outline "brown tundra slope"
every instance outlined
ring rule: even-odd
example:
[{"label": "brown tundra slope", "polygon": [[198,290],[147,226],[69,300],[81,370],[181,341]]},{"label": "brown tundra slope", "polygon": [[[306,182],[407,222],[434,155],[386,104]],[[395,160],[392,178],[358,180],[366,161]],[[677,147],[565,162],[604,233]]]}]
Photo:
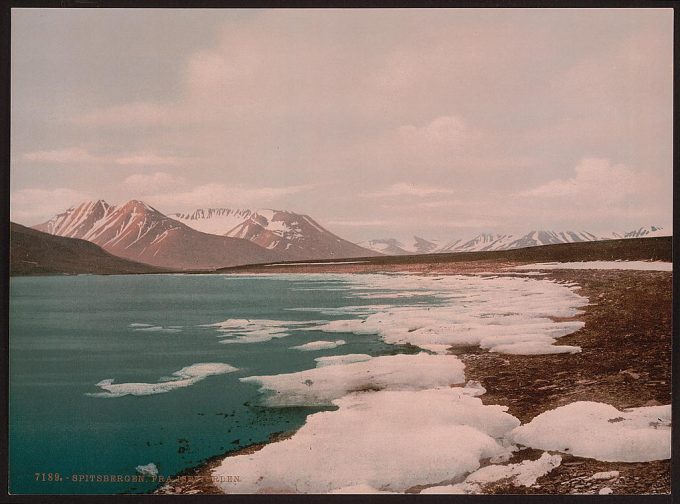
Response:
[{"label": "brown tundra slope", "polygon": [[98,246],[85,240],[55,236],[22,226],[15,223],[10,223],[10,276],[29,275],[74,274],[118,274],[153,273],[165,271],[159,268],[127,260],[111,255]]}]

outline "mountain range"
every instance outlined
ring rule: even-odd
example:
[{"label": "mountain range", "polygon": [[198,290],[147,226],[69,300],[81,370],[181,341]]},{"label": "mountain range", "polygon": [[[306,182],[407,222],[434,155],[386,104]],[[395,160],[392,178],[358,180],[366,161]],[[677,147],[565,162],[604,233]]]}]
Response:
[{"label": "mountain range", "polygon": [[533,230],[523,234],[503,234],[483,233],[467,239],[455,239],[444,242],[437,240],[429,240],[416,236],[409,240],[401,240],[394,238],[386,238],[363,241],[358,244],[363,247],[387,255],[405,255],[429,253],[443,253],[508,250],[545,245],[565,243],[573,243],[628,238],[670,236],[672,233],[658,226],[648,226],[625,232],[613,232],[607,235],[598,235],[585,231],[559,231]]},{"label": "mountain range", "polygon": [[283,211],[259,210],[200,209],[190,214],[173,214],[176,218],[165,215],[153,207],[141,201],[133,200],[117,207],[102,200],[81,203],[34,227],[36,230],[58,236],[83,239],[98,245],[111,254],[128,259],[156,266],[174,269],[204,269],[287,260],[322,259],[345,257],[366,257],[377,253],[346,241],[326,230],[308,216]]},{"label": "mountain range", "polygon": [[281,261],[316,260],[366,257],[378,255],[402,255],[507,250],[553,244],[583,242],[625,238],[664,236],[672,234],[655,225],[624,232],[613,232],[605,236],[583,231],[557,231],[536,230],[517,235],[484,233],[467,239],[433,240],[415,236],[410,240],[400,240],[393,238],[370,240],[356,244],[342,238],[327,230],[310,216],[283,210],[259,209],[202,208],[186,213],[173,213],[166,215],[142,201],[133,200],[115,207],[103,200],[83,202],[32,228],[52,235],[86,240],[97,245],[110,254],[136,262],[174,270],[207,269]]}]

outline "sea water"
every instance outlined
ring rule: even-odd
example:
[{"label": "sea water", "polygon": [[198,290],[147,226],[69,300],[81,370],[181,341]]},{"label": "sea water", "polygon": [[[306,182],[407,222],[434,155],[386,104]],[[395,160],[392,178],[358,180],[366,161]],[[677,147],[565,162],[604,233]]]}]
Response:
[{"label": "sea water", "polygon": [[[288,373],[316,367],[315,357],[352,354],[382,355],[409,352],[407,347],[388,345],[372,334],[330,334],[315,330],[314,326],[370,310],[376,299],[353,297],[343,276],[305,275],[263,276],[187,275],[92,276],[12,277],[10,285],[10,360],[9,465],[11,494],[99,494],[148,492],[159,485],[146,476],[145,482],[105,481],[138,475],[137,467],[153,463],[161,476],[171,476],[210,457],[268,440],[272,434],[294,430],[319,408],[265,408],[257,384],[238,381],[245,376]],[[97,384],[109,379],[115,384],[162,383],[180,379],[172,373],[201,362],[233,365],[238,371],[208,376],[163,392],[146,395],[107,395]],[[305,351],[290,348],[310,342],[341,339],[347,343],[336,348]],[[260,321],[239,336],[235,325],[214,326],[230,319]],[[437,304],[437,300],[423,295],[419,302]],[[408,302],[390,298],[391,306]]]}]

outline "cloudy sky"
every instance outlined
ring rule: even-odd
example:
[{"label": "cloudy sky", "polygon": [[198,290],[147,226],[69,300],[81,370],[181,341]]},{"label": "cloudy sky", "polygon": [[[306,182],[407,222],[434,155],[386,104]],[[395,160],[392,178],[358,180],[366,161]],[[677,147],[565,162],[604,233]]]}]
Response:
[{"label": "cloudy sky", "polygon": [[207,206],[286,209],[309,214],[334,232],[353,240],[417,234],[429,238],[452,238],[484,231],[515,232],[539,229],[629,230],[649,223],[670,227],[672,216],[672,84],[673,14],[671,9],[623,9],[281,10],[107,10],[12,9],[11,218],[32,225],[83,200],[104,198],[114,205],[136,197],[167,213]]}]

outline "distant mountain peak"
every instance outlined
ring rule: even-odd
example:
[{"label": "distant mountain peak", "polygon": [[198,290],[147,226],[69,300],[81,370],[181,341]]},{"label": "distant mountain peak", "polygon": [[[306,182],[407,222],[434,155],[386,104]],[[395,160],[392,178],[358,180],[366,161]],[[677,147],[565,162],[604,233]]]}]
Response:
[{"label": "distant mountain peak", "polygon": [[441,242],[433,240],[429,242],[437,246],[425,251],[418,247],[422,244],[418,237],[414,236],[415,243],[411,245],[405,245],[400,241],[393,238],[385,238],[360,242],[361,246],[389,255],[417,254],[422,253],[442,253],[505,250],[553,244],[582,242],[612,239],[666,236],[672,234],[658,225],[653,225],[622,233],[613,232],[608,235],[599,235],[586,231],[562,231],[534,229],[522,235],[482,232],[470,238],[457,238],[446,242],[442,245],[436,245]]}]

